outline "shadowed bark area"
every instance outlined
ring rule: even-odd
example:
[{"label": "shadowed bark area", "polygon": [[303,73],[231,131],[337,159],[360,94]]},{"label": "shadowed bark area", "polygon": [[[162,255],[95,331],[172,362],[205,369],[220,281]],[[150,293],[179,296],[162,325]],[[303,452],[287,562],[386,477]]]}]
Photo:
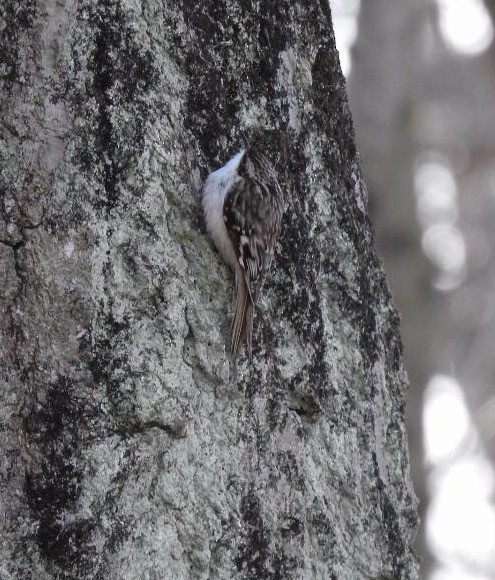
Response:
[{"label": "shadowed bark area", "polygon": [[[274,579],[417,578],[417,567],[410,547],[416,524],[404,426],[404,399],[407,385],[402,366],[398,319],[374,250],[349,111],[326,2],[180,2],[175,6],[152,2],[67,2],[63,8],[54,1],[7,2],[2,9],[1,96],[0,258],[2,262],[2,455],[0,487],[3,512],[0,569],[4,578],[123,578]],[[281,239],[255,324],[254,363],[249,365],[243,353],[236,363],[227,355],[233,279],[205,234],[198,194],[208,171],[225,162],[242,144],[242,133],[254,134],[277,168],[288,201]]]}]

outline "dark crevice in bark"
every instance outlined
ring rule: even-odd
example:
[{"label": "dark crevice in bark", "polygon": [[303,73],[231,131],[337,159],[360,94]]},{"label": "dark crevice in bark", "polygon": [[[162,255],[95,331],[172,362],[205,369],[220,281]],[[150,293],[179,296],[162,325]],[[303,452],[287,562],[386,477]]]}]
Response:
[{"label": "dark crevice in bark", "polygon": [[[312,352],[311,361],[302,374],[291,379],[290,390],[298,397],[313,399],[325,407],[329,396],[328,381],[329,373],[324,359],[326,346],[323,328],[322,309],[319,295],[316,290],[317,286],[316,279],[320,272],[322,255],[317,240],[318,231],[312,231],[313,222],[318,214],[317,204],[306,196],[310,187],[305,174],[300,169],[305,166],[306,161],[298,148],[294,147],[289,154],[289,163],[286,175],[290,180],[287,185],[287,189],[292,195],[290,206],[284,217],[280,252],[276,262],[283,272],[290,272],[290,285],[294,287],[289,294],[281,283],[277,288],[277,295],[283,297],[283,315],[292,325],[302,344],[311,345]],[[306,384],[307,393],[296,392],[302,384]]]},{"label": "dark crevice in bark", "polygon": [[122,426],[116,429],[114,433],[124,438],[128,438],[137,435],[142,434],[153,429],[157,429],[166,433],[174,438],[182,438],[186,436],[186,422],[181,422],[171,425],[156,421],[146,421],[138,423]]},{"label": "dark crevice in bark", "polygon": [[[87,121],[86,130],[90,135],[82,135],[78,156],[83,167],[91,175],[97,167],[103,194],[95,198],[95,207],[109,212],[120,203],[122,182],[130,175],[144,149],[145,126],[151,110],[147,97],[158,81],[152,52],[142,46],[136,33],[129,25],[129,18],[119,0],[98,7],[91,15],[90,21],[94,36],[94,42],[88,66],[94,77],[87,95],[72,95],[71,99],[76,110],[80,109]],[[88,107],[88,95],[96,104],[96,111]],[[124,111],[132,113],[125,119],[119,114]]]},{"label": "dark crevice in bark", "polygon": [[389,549],[390,562],[389,567],[390,573],[385,577],[389,580],[407,580],[407,570],[406,566],[409,547],[404,543],[403,534],[399,525],[400,518],[392,502],[389,497],[389,493],[381,477],[377,459],[376,452],[372,451],[372,458],[374,466],[381,511],[383,518],[382,525],[388,540],[387,545]]},{"label": "dark crevice in bark", "polygon": [[75,511],[83,475],[81,459],[81,449],[84,440],[91,436],[91,426],[98,414],[98,410],[76,395],[75,388],[68,379],[60,378],[59,382],[50,385],[42,399],[33,403],[33,409],[25,419],[25,432],[30,444],[36,446],[37,460],[26,473],[25,493],[33,518],[37,523],[37,541],[41,556],[48,562],[63,570],[75,569],[83,575],[88,571],[94,550],[90,541],[95,522],[91,519],[77,519],[73,522],[66,521],[67,515]]},{"label": "dark crevice in bark", "polygon": [[14,83],[26,83],[25,75],[29,73],[20,50],[23,45],[21,38],[25,35],[30,34],[36,17],[36,1],[25,0],[21,2],[14,0],[3,0],[2,10],[0,15],[3,20],[0,35],[0,63],[5,72],[0,78],[0,81],[4,81],[6,87],[11,88]]},{"label": "dark crevice in bark", "polygon": [[[4,119],[0,117],[0,122],[7,130],[10,134],[17,138],[20,138],[20,135],[15,127]],[[0,54],[0,59],[2,58]]]},{"label": "dark crevice in bark", "polygon": [[[118,377],[126,377],[126,379],[137,378],[130,370],[126,357],[121,352],[119,345],[128,339],[130,330],[129,322],[125,320],[117,320],[112,313],[112,299],[107,306],[100,304],[100,321],[97,330],[90,330],[92,337],[90,341],[91,346],[85,357],[92,376],[93,383],[104,388],[112,411],[111,420],[117,425],[126,425],[136,414],[136,405],[133,391],[123,388],[123,381]],[[120,426],[112,428],[119,430]]]},{"label": "dark crevice in bark", "polygon": [[251,580],[257,579],[262,580],[272,580],[273,576],[267,571],[267,565],[270,555],[270,534],[264,525],[260,510],[260,502],[253,488],[251,488],[241,499],[240,509],[246,534],[245,538],[241,543],[238,554],[234,560],[238,571],[243,573],[244,579]]},{"label": "dark crevice in bark", "polygon": [[[25,411],[24,432],[34,455],[26,470],[25,493],[32,517],[37,524],[36,539],[41,555],[57,578],[89,578],[102,579],[108,577],[105,558],[119,548],[129,535],[133,525],[128,518],[114,518],[114,511],[130,472],[135,466],[132,448],[126,449],[122,465],[111,481],[110,488],[103,499],[92,498],[91,517],[78,515],[78,503],[81,497],[82,485],[88,466],[84,459],[86,449],[94,442],[119,434],[108,427],[107,417],[100,406],[91,400],[85,385],[74,385],[68,378],[60,377],[58,381],[47,388],[41,398],[34,393],[31,409]],[[98,554],[93,541],[95,533],[100,527],[105,520],[105,550]]]},{"label": "dark crevice in bark", "polygon": [[322,404],[310,393],[305,393],[299,394],[295,393],[291,398],[288,404],[288,409],[295,412],[295,413],[311,422],[316,421],[322,412]]},{"label": "dark crevice in bark", "polygon": [[[196,41],[190,48],[186,56],[185,65],[189,77],[197,80],[189,89],[187,102],[186,127],[196,138],[207,161],[223,162],[227,153],[221,149],[227,143],[229,148],[243,145],[240,130],[239,108],[248,98],[255,102],[265,98],[271,114],[278,115],[274,107],[278,55],[290,42],[290,28],[287,24],[289,17],[279,4],[267,4],[259,15],[255,12],[252,5],[238,5],[238,12],[232,13],[224,6],[213,0],[199,4],[184,0],[182,4],[185,22]],[[231,43],[242,35],[243,42],[248,58],[232,57]],[[246,87],[245,78],[256,78],[256,83],[249,84],[249,94],[242,93]],[[265,131],[268,127],[259,127]]]}]

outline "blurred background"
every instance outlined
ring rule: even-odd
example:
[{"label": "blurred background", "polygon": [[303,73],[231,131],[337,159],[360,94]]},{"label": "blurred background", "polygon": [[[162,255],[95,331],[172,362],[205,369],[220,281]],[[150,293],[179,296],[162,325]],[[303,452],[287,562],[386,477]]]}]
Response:
[{"label": "blurred background", "polygon": [[348,88],[358,146],[369,191],[370,208],[377,243],[401,319],[406,365],[411,383],[407,408],[412,474],[422,521],[417,540],[417,551],[422,560],[422,577],[428,580],[495,580],[495,143],[495,49],[494,36],[495,0],[331,0],[336,39]]}]

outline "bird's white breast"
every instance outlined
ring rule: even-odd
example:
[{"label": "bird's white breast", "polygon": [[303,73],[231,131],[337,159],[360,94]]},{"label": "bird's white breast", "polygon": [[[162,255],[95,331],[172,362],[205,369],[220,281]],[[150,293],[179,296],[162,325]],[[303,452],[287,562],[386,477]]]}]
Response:
[{"label": "bird's white breast", "polygon": [[204,211],[207,228],[211,235],[215,244],[225,261],[234,269],[237,261],[233,246],[225,226],[223,214],[223,208],[225,199],[227,194],[235,182],[240,178],[238,174],[238,168],[245,151],[243,148],[223,166],[214,172],[210,173],[204,184],[202,203]]}]

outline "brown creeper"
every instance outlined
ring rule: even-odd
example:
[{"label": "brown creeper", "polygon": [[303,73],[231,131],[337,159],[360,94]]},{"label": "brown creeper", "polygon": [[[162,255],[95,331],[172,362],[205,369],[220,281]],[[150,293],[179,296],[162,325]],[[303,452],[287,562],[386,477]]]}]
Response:
[{"label": "brown creeper", "polygon": [[245,339],[249,358],[252,359],[252,341],[254,310],[273,257],[275,243],[280,230],[283,211],[283,197],[275,170],[266,157],[251,147],[240,151],[222,167],[209,175],[203,187],[203,205],[207,227],[215,244],[223,258],[235,273],[235,309],[231,334],[231,351],[236,354],[242,340]]}]

